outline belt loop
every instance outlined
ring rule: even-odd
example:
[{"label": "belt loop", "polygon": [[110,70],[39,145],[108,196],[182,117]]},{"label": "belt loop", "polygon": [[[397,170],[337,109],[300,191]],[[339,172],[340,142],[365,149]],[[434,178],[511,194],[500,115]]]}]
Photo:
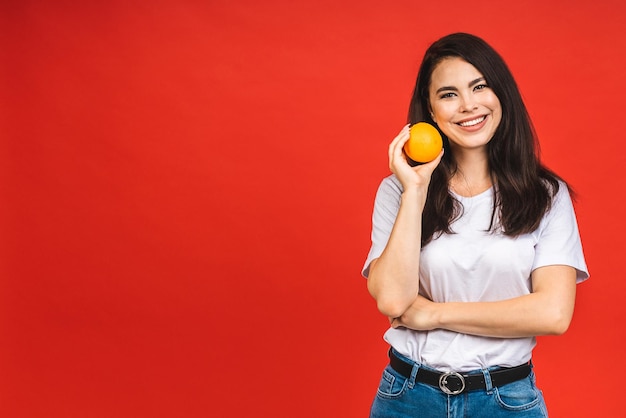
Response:
[{"label": "belt loop", "polygon": [[408,381],[408,385],[409,389],[413,389],[413,388],[415,384],[418,372],[422,364],[415,362],[414,361],[411,373],[411,375]]},{"label": "belt loop", "polygon": [[493,390],[493,386],[489,369],[483,369],[481,370],[484,376],[485,384],[486,393],[491,394]]}]

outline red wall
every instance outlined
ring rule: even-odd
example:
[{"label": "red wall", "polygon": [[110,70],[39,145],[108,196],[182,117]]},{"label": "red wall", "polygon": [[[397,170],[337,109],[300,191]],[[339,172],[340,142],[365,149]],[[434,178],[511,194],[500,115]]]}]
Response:
[{"label": "red wall", "polygon": [[417,68],[427,44],[452,31],[468,31],[484,37],[502,53],[516,76],[542,141],[544,160],[577,187],[579,224],[592,279],[579,287],[577,312],[567,335],[541,339],[534,360],[553,417],[615,417],[622,405],[606,392],[622,387],[624,259],[624,66],[626,5],[620,0],[488,2],[434,1],[216,1],[3,1],[0,7],[0,136],[0,415],[8,417],[365,417],[385,361],[385,319],[378,314],[359,273],[369,246],[370,219],[375,189],[387,171],[386,146],[403,124]]}]

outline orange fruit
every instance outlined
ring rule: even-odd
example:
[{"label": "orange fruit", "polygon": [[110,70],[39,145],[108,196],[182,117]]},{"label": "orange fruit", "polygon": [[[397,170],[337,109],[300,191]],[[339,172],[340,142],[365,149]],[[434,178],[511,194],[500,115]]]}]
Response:
[{"label": "orange fruit", "polygon": [[419,163],[426,163],[435,159],[439,154],[443,146],[443,140],[438,130],[430,124],[425,122],[418,122],[410,127],[410,137],[404,146],[404,150],[408,157],[412,160]]}]

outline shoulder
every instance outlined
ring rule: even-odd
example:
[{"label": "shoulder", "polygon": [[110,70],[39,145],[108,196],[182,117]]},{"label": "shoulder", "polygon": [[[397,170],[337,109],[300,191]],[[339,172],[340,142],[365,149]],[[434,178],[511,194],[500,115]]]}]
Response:
[{"label": "shoulder", "polygon": [[396,174],[391,174],[381,180],[381,187],[388,187],[396,189],[401,191],[404,189],[403,188],[399,180],[395,175]]},{"label": "shoulder", "polygon": [[375,216],[378,214],[383,214],[387,217],[394,217],[399,209],[403,187],[395,175],[389,175],[381,181],[376,194],[374,209]]},{"label": "shoulder", "polygon": [[560,179],[556,181],[556,186],[552,188],[550,184],[548,184],[549,191],[551,189],[552,203],[551,207],[557,207],[563,205],[570,206],[572,203],[572,198],[568,184],[564,181]]},{"label": "shoulder", "polygon": [[551,202],[565,198],[569,200],[572,198],[571,193],[571,189],[567,182],[560,177],[559,175],[544,167],[542,167],[540,172],[539,179],[541,184],[547,192]]},{"label": "shoulder", "polygon": [[557,180],[556,187],[547,186],[551,193],[551,199],[550,204],[544,216],[544,221],[548,221],[555,218],[560,219],[575,218],[573,201],[570,189],[567,183],[561,180]]},{"label": "shoulder", "polygon": [[382,196],[391,197],[399,197],[403,192],[403,188],[400,182],[397,177],[393,174],[392,174],[382,179],[378,189],[378,195],[382,197]]}]

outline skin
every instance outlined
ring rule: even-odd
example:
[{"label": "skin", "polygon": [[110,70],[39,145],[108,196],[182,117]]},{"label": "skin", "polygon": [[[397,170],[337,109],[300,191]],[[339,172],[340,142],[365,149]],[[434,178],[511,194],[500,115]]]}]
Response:
[{"label": "skin", "polygon": [[[420,331],[443,329],[475,335],[506,338],[563,334],[569,326],[574,310],[576,286],[576,273],[573,267],[561,265],[545,266],[534,270],[531,275],[533,293],[527,295],[495,302],[459,302],[435,303],[419,295],[419,269],[421,242],[421,217],[432,172],[440,162],[443,152],[432,162],[414,167],[408,164],[402,148],[409,138],[408,124],[400,132],[389,145],[389,166],[403,186],[400,208],[386,248],[378,259],[372,260],[367,286],[381,313],[388,317],[393,327],[404,327]],[[433,119],[449,139],[453,156],[458,165],[458,170],[449,186],[460,195],[473,196],[492,187],[487,158],[487,146],[502,118],[501,103],[476,68],[459,58],[450,58],[442,61],[433,72],[430,85],[429,100]]]}]

